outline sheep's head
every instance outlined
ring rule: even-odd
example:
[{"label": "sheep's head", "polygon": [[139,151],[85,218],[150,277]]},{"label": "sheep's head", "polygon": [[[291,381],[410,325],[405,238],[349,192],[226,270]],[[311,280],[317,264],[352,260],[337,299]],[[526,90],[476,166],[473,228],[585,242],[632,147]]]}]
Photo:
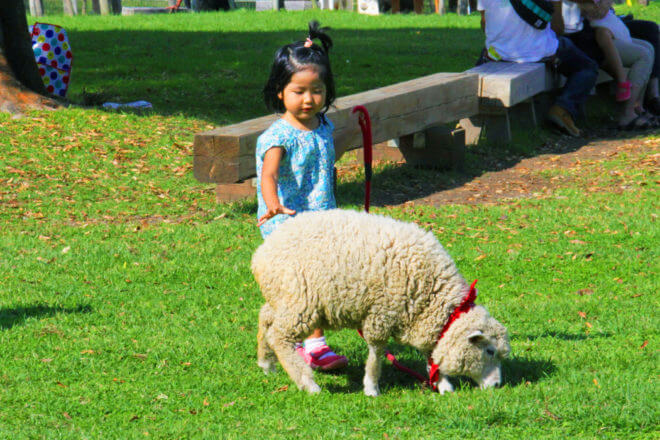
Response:
[{"label": "sheep's head", "polygon": [[469,311],[461,315],[459,319],[453,322],[445,334],[438,342],[432,352],[432,359],[434,363],[438,364],[440,373],[449,376],[468,376],[477,382],[481,388],[486,388],[500,385],[502,381],[501,370],[501,361],[509,355],[510,348],[507,330],[503,325],[489,315],[486,309],[480,306],[475,306]]}]

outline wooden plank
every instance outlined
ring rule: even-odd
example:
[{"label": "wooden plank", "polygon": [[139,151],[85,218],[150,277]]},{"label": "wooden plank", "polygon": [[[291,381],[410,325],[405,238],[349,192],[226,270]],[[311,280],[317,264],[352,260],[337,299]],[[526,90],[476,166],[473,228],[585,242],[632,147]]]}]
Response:
[{"label": "wooden plank", "polygon": [[[479,74],[479,95],[482,101],[490,105],[500,105],[507,108],[512,107],[540,93],[554,90],[564,85],[566,80],[563,76],[554,74],[542,63],[525,63],[491,62],[470,69],[466,72]],[[613,80],[608,74],[600,69],[597,84]]]},{"label": "wooden plank", "polygon": [[496,102],[505,107],[510,107],[524,101],[529,98],[548,89],[548,81],[545,75],[549,76],[543,63],[524,63],[490,62],[466,71],[472,73],[479,73],[480,79],[479,97]]},{"label": "wooden plank", "polygon": [[[361,147],[362,138],[356,115],[351,113],[354,105],[364,105],[370,113],[374,143],[382,142],[426,129],[437,124],[455,121],[478,113],[478,76],[473,74],[455,73],[439,73],[432,75],[337,99],[328,116],[335,126],[334,139],[338,146],[344,147],[348,150]],[[258,136],[277,119],[278,115],[270,115],[194,135],[194,170],[195,179],[207,183],[234,183],[254,176],[256,172],[254,153]]]}]

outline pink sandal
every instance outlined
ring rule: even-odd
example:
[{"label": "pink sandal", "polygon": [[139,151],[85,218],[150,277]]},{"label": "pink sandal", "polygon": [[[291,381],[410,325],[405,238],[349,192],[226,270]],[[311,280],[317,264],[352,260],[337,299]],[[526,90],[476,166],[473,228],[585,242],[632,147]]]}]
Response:
[{"label": "pink sandal", "polygon": [[629,81],[625,81],[617,84],[617,89],[616,93],[615,98],[617,102],[621,102],[629,100],[631,96],[631,89],[632,83]]},{"label": "pink sandal", "polygon": [[306,363],[313,369],[320,369],[324,371],[338,369],[346,366],[348,362],[346,357],[335,353],[326,345],[323,346],[313,351],[309,352],[306,351],[303,346],[296,347],[296,350]]}]

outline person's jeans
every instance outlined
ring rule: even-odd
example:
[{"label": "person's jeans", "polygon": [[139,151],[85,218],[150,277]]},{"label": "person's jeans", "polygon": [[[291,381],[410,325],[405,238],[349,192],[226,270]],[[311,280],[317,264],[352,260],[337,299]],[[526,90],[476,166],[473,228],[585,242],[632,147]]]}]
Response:
[{"label": "person's jeans", "polygon": [[598,74],[598,66],[596,62],[575,46],[571,40],[563,36],[559,36],[559,45],[555,56],[559,59],[558,72],[567,77],[567,81],[560,93],[555,103],[566,110],[575,118],[578,116],[578,110],[588,96],[593,87],[595,86]]}]

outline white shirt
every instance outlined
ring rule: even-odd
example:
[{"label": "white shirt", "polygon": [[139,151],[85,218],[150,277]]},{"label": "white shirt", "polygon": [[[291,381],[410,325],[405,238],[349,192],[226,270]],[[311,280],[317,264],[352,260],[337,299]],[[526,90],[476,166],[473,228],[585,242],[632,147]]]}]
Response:
[{"label": "white shirt", "polygon": [[558,46],[558,38],[548,25],[544,30],[539,30],[526,23],[515,11],[508,0],[478,0],[477,9],[484,12],[485,20],[486,47],[491,58],[521,63],[526,62],[535,62],[556,53]]},{"label": "white shirt", "polygon": [[583,30],[584,25],[583,20],[580,9],[578,4],[571,1],[566,0],[562,0],[562,13],[564,24],[564,34],[570,34],[575,33]]},{"label": "white shirt", "polygon": [[620,18],[615,15],[611,9],[604,18],[596,20],[590,20],[590,24],[594,27],[602,27],[606,28],[610,30],[614,36],[615,40],[621,40],[626,42],[631,43],[632,41],[631,35],[626,25],[622,22]]}]

